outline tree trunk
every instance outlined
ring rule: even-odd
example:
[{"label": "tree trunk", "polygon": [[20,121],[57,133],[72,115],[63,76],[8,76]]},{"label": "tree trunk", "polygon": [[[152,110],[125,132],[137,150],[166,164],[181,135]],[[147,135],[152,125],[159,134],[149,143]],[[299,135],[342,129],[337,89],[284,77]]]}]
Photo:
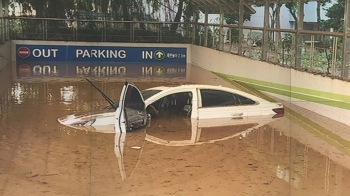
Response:
[{"label": "tree trunk", "polygon": [[[183,10],[183,8],[184,0],[179,0],[178,10],[177,11],[176,15],[174,19],[174,22],[180,22]],[[171,31],[175,33],[177,29],[179,24],[177,23],[173,23],[170,28]]]},{"label": "tree trunk", "polygon": [[44,8],[47,6],[45,6],[46,2],[42,1],[33,1],[32,4],[34,10],[36,10],[36,17],[38,18],[42,18],[46,17],[45,10]]},{"label": "tree trunk", "polygon": [[[275,28],[276,20],[276,4],[274,3],[272,4],[271,4],[272,14],[270,14],[271,19],[270,22],[270,28]],[[269,41],[273,41],[274,33],[273,31],[269,31],[268,38]]]},{"label": "tree trunk", "polygon": [[297,23],[298,18],[296,14],[295,9],[292,8],[297,5],[294,3],[286,3],[285,5],[289,11],[293,18],[295,22],[295,29],[297,29],[298,21]]},{"label": "tree trunk", "polygon": [[[317,15],[317,28],[318,32],[320,30],[321,20],[321,12],[320,14],[321,10],[321,3],[317,1],[317,9],[316,7]],[[316,40],[320,40],[320,36],[318,35],[316,35]]]},{"label": "tree trunk", "polygon": [[[279,54],[277,53],[280,53],[279,45],[281,42],[281,32],[276,32],[275,45],[276,55],[276,59],[279,63]],[[281,25],[280,24],[280,11],[282,4],[277,4],[276,11],[276,28],[279,29],[280,29]],[[281,52],[284,53],[284,51]]]},{"label": "tree trunk", "polygon": [[145,30],[146,28],[146,24],[143,22],[141,21],[144,21],[144,9],[143,2],[141,1],[135,1],[134,3],[135,7],[136,17],[139,22],[140,20],[140,23],[139,24],[141,29]]},{"label": "tree trunk", "polygon": [[321,16],[321,3],[319,2],[317,2],[317,30],[320,30]]},{"label": "tree trunk", "polygon": [[[128,5],[127,1],[122,1],[122,3],[123,17],[124,21],[130,21],[129,12]],[[130,23],[124,23],[125,28],[128,29],[130,28]]]},{"label": "tree trunk", "polygon": [[298,19],[295,13],[291,13],[292,16],[295,21],[295,31],[298,27]]}]

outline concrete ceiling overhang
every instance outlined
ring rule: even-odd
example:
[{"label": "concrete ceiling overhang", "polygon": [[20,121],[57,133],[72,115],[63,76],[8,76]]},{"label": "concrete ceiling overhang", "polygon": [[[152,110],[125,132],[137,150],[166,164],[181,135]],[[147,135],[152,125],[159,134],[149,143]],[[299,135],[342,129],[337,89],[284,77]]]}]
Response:
[{"label": "concrete ceiling overhang", "polygon": [[[240,0],[192,0],[193,5],[198,8],[201,12],[205,13],[206,7],[208,10],[208,14],[218,14],[222,13],[220,11],[224,13],[238,13],[239,11],[239,6]],[[253,14],[257,12],[252,7],[253,4],[265,5],[265,0],[244,0],[243,6],[243,10],[245,14]],[[298,0],[270,0],[270,3],[287,3],[298,2]],[[304,0],[304,2],[307,2],[311,0],[309,0]]]},{"label": "concrete ceiling overhang", "polygon": [[[198,8],[201,12],[205,13],[206,7],[208,11],[208,14],[220,14],[221,9],[223,13],[238,13],[239,11],[239,1],[241,0],[192,0],[193,5]],[[243,10],[244,8],[244,13],[252,14],[256,12],[255,11],[251,6],[250,4],[244,3]]]}]

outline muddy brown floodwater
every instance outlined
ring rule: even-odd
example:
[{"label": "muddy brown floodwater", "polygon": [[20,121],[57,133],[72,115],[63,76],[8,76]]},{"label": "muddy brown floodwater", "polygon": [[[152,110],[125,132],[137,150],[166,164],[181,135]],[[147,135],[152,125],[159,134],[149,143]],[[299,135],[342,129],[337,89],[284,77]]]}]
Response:
[{"label": "muddy brown floodwater", "polygon": [[[76,112],[97,110],[107,105],[99,93],[83,80],[53,79],[23,80],[1,86],[0,123],[0,194],[5,196],[42,195],[168,195],[258,195],[275,196],[294,195],[298,196],[349,195],[350,189],[350,158],[349,141],[334,136],[333,131],[350,130],[350,128],[286,102],[293,111],[286,113],[285,117],[265,124],[253,123],[245,125],[207,128],[193,127],[190,121],[179,118],[172,118],[152,121],[149,126],[135,132],[123,134],[104,133],[76,130],[61,126],[57,121],[58,117]],[[190,83],[218,84],[238,88],[214,75],[197,67],[191,67],[188,79],[164,79],[150,80],[129,79],[142,89],[160,85],[168,85]],[[118,98],[123,84],[122,80],[101,80],[93,79],[96,85],[104,91],[109,97]],[[199,135],[195,143],[189,143],[194,135]],[[0,78],[4,81],[4,71]],[[122,139],[124,146],[119,144]]]}]

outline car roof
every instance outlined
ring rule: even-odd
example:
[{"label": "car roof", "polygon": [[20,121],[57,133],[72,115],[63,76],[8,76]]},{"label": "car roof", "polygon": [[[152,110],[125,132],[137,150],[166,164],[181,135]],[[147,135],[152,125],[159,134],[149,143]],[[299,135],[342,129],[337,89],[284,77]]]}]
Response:
[{"label": "car roof", "polygon": [[195,84],[183,84],[185,85],[169,86],[163,86],[153,87],[146,90],[159,90],[163,91],[168,90],[172,90],[186,88],[204,88],[211,89],[228,91],[232,92],[245,96],[253,97],[257,100],[262,100],[267,101],[265,100],[252,94],[248,93],[235,89],[227,87],[224,87],[220,85],[213,85]]},{"label": "car roof", "polygon": [[191,88],[219,88],[223,86],[219,85],[212,85],[196,84],[185,84],[181,85],[167,86],[161,86],[153,87],[146,90],[164,90],[172,88],[184,88],[182,87]]}]

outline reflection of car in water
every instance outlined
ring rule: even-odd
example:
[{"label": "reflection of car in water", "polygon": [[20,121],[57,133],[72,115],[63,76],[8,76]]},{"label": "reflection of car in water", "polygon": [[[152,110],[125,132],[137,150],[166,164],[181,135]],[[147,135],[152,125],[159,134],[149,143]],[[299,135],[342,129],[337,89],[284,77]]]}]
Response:
[{"label": "reflection of car in water", "polygon": [[[175,117],[175,120],[161,118],[151,121],[146,129],[146,140],[153,143],[168,146],[177,146],[198,145],[208,143],[212,143],[225,140],[239,136],[245,137],[245,135],[251,131],[280,118],[273,118],[273,114],[268,116],[259,116],[255,118],[241,120],[237,121],[233,119],[208,119],[204,120],[192,119],[188,119],[179,117]],[[169,131],[161,127],[171,127],[172,131]]]},{"label": "reflection of car in water", "polygon": [[[165,146],[183,146],[200,145],[214,143],[238,137],[246,137],[250,132],[271,122],[278,119],[271,116],[262,116],[252,119],[247,119],[238,123],[234,120],[229,120],[223,124],[221,119],[211,119],[201,120],[185,118],[179,116],[171,118],[158,118],[149,122],[147,126],[141,131],[131,133],[121,132],[115,132],[115,147],[114,151],[118,160],[119,168],[122,180],[127,180],[131,178],[137,167],[140,162],[140,158],[146,141]],[[162,125],[167,125],[170,129],[170,130]]]},{"label": "reflection of car in water", "polygon": [[78,115],[75,114],[57,119],[61,124],[82,129],[93,128],[99,130],[108,127],[114,127],[116,131],[132,131],[145,126],[147,124],[148,114],[153,118],[162,117],[170,117],[180,115],[186,116],[192,119],[202,120],[215,119],[221,119],[223,124],[229,119],[237,122],[262,116],[272,116],[277,117],[285,115],[283,105],[277,103],[273,103],[244,92],[220,86],[204,85],[183,85],[172,87],[167,87],[163,86],[151,88],[141,91],[135,85],[125,82],[119,102],[115,103],[96,87],[107,101],[111,104],[103,110],[94,114]]}]

